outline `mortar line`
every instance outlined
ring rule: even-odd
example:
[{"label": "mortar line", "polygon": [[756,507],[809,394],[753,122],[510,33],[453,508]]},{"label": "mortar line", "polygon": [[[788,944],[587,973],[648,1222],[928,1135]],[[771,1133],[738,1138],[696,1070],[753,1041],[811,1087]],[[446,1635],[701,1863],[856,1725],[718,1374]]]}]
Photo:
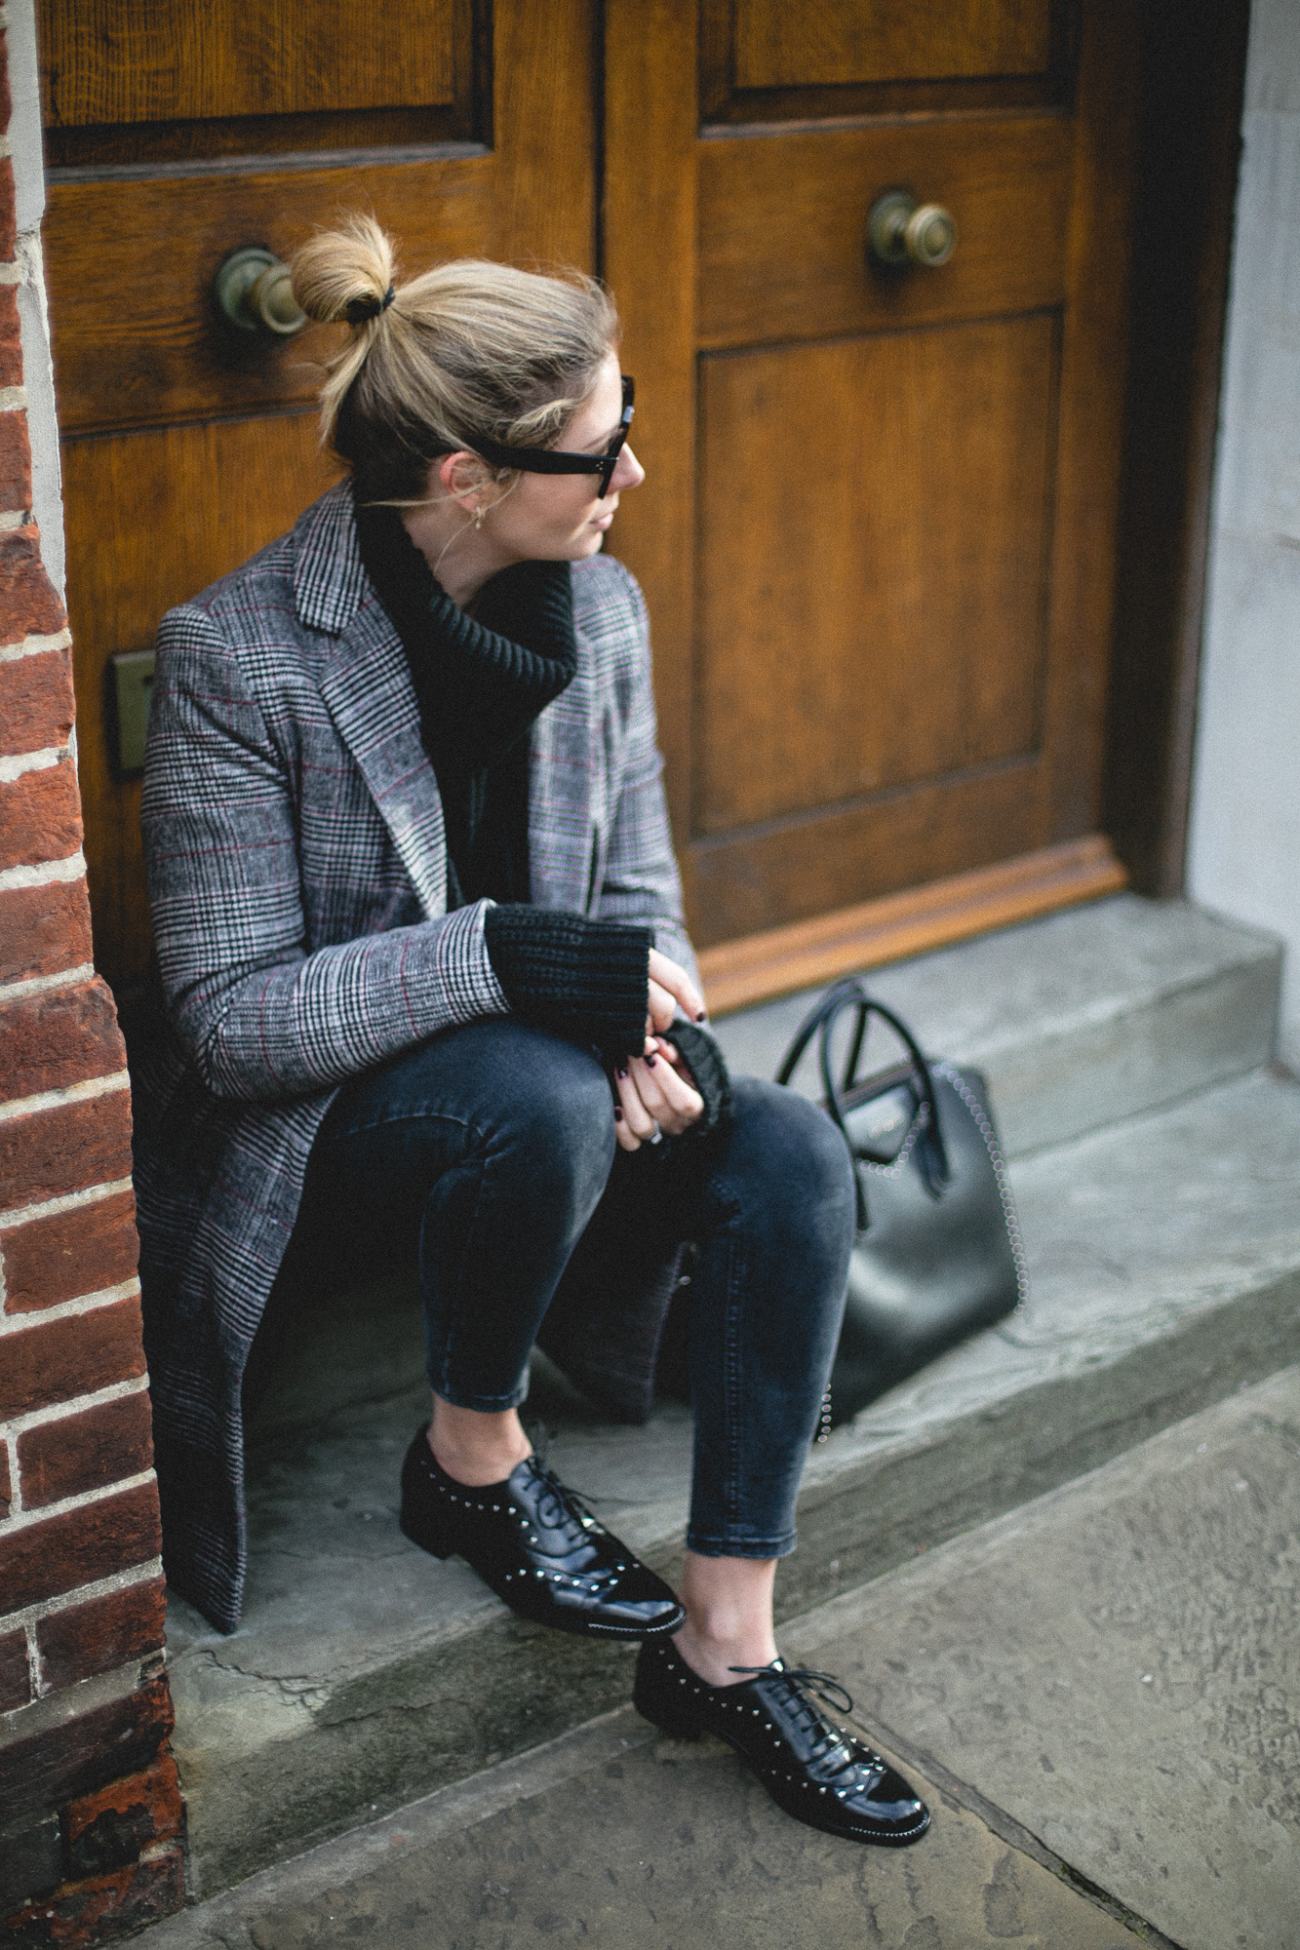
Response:
[{"label": "mortar line", "polygon": [[83,1584],[51,1597],[41,1598],[0,1617],[0,1630],[35,1627],[43,1620],[62,1612],[150,1581],[162,1575],[162,1557],[156,1556],[105,1577]]}]

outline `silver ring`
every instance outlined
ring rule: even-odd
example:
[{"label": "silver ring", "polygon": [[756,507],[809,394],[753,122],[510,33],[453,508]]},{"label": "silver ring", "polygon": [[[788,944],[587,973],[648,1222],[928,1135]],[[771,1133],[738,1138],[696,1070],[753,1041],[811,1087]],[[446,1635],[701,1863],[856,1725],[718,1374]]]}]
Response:
[{"label": "silver ring", "polygon": [[652,1145],[659,1144],[663,1139],[664,1134],[656,1121],[653,1131],[648,1137],[646,1141]]}]

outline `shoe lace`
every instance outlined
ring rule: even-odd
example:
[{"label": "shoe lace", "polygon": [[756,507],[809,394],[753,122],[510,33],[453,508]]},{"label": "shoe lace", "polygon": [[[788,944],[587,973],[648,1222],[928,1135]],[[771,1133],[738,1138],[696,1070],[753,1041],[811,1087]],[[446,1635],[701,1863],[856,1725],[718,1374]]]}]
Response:
[{"label": "shoe lace", "polygon": [[[563,1483],[551,1466],[535,1457],[534,1467],[543,1489],[536,1506],[536,1518],[548,1530],[559,1532],[563,1544],[570,1549],[585,1541],[589,1530],[599,1524],[583,1495]],[[608,1590],[618,1584],[620,1571],[612,1569],[592,1569],[582,1573],[583,1583],[593,1594]]]},{"label": "shoe lace", "polygon": [[534,1457],[534,1471],[543,1488],[536,1506],[537,1519],[545,1528],[562,1532],[566,1542],[576,1545],[597,1521],[584,1496],[564,1484],[551,1466]]},{"label": "shoe lace", "polygon": [[[731,1671],[777,1679],[784,1684],[797,1729],[803,1735],[815,1735],[808,1758],[815,1761],[832,1760],[839,1758],[839,1764],[831,1770],[836,1774],[856,1765],[858,1759],[843,1730],[828,1718],[807,1694],[811,1693],[839,1712],[851,1714],[854,1704],[852,1696],[834,1676],[811,1668],[767,1665],[763,1666],[732,1666]],[[880,1764],[880,1758],[867,1748],[870,1764]]]}]

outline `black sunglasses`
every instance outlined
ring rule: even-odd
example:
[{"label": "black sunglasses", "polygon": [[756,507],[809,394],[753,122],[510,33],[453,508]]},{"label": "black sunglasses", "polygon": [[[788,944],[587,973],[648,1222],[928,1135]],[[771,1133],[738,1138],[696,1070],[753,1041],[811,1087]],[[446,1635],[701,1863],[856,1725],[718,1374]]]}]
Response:
[{"label": "black sunglasses", "polygon": [[474,450],[483,458],[502,467],[541,474],[562,474],[594,473],[600,476],[599,499],[607,496],[618,459],[627,439],[634,412],[634,379],[625,373],[621,377],[623,403],[620,421],[608,448],[600,455],[583,454],[543,448],[511,447],[484,440],[476,441]]}]

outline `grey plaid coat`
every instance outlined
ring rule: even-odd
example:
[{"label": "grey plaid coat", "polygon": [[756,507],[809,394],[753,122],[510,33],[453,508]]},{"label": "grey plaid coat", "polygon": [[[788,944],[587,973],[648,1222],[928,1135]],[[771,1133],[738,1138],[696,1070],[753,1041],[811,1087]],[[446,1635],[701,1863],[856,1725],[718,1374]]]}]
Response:
[{"label": "grey plaid coat", "polygon": [[[444,823],[400,641],[362,568],[347,485],[331,490],[281,539],[162,622],[141,813],[155,932],[172,1040],[136,1065],[136,1159],[145,1315],[169,1578],[223,1630],[239,1624],[246,1565],[241,1384],[248,1352],[294,1225],[312,1142],[340,1081],[446,1028],[508,1009],[484,948],[484,901],[446,913]],[[635,581],[617,561],[601,555],[573,568],[578,673],[532,726],[529,846],[534,903],[652,925],[660,947],[695,972],[662,792],[645,605]],[[643,1414],[659,1323],[672,1283],[676,1242],[663,1240],[639,1270],[587,1261],[553,1309],[593,1374]]]}]

